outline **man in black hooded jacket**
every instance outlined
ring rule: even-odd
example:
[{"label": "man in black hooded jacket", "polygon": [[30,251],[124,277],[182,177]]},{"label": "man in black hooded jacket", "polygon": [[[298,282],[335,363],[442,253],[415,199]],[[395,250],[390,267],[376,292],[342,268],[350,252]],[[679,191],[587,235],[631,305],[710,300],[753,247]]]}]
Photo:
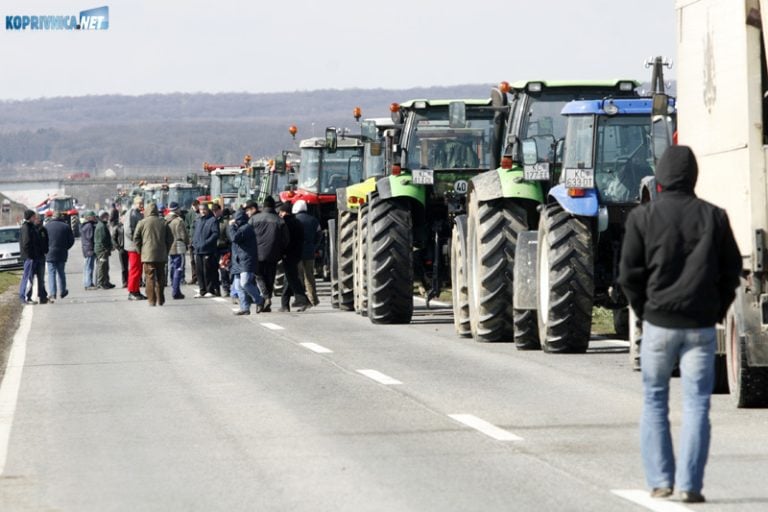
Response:
[{"label": "man in black hooded jacket", "polygon": [[[627,218],[620,262],[619,281],[635,313],[644,321],[641,351],[644,403],[641,425],[641,450],[647,482],[655,498],[671,496],[675,483],[679,486],[684,503],[702,502],[703,473],[708,454],[710,434],[709,410],[711,393],[714,385],[715,325],[723,319],[734,297],[743,263],[725,211],[695,196],[694,191],[698,173],[697,163],[693,152],[687,146],[671,146],[664,154],[657,165],[656,176],[660,191],[658,199],[635,208]],[[684,404],[679,460],[676,471],[668,415],[669,379],[678,359],[680,366]]]}]

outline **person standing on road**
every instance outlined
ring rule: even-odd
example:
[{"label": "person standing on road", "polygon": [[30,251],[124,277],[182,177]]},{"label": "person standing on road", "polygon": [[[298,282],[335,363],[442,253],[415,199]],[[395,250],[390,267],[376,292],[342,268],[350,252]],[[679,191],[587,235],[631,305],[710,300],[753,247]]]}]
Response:
[{"label": "person standing on road", "polygon": [[123,222],[124,232],[124,243],[125,249],[128,255],[128,278],[127,287],[129,295],[128,300],[143,300],[147,298],[142,294],[140,289],[141,281],[142,267],[140,255],[133,241],[133,234],[138,224],[143,218],[143,212],[144,204],[143,199],[139,196],[135,196],[132,207],[126,214]]},{"label": "person standing on road", "polygon": [[113,247],[108,225],[109,213],[104,210],[100,211],[94,234],[94,250],[96,257],[96,286],[101,289],[111,289],[116,286],[110,282],[109,273],[110,269],[109,264],[109,259]]},{"label": "person standing on road", "polygon": [[230,274],[229,265],[231,257],[231,244],[227,232],[227,228],[230,218],[230,212],[228,208],[224,209],[218,203],[214,203],[211,208],[214,216],[217,219],[219,231],[219,236],[217,242],[217,265],[219,270],[217,290],[221,287],[225,296],[229,296],[230,292]]},{"label": "person standing on road", "polygon": [[169,253],[170,259],[170,271],[173,299],[183,299],[186,297],[182,293],[180,288],[183,276],[184,268],[184,259],[189,241],[188,233],[183,219],[180,214],[180,209],[177,202],[171,202],[169,206],[169,212],[166,217],[166,221],[173,235],[174,241]]},{"label": "person standing on road", "polygon": [[[705,502],[702,492],[704,471],[710,444],[710,398],[714,385],[716,339],[715,324],[723,320],[734,297],[742,267],[742,260],[725,211],[696,197],[694,193],[698,172],[695,156],[688,146],[670,146],[659,160],[655,175],[661,191],[657,200],[634,208],[627,218],[620,262],[619,281],[634,311],[643,322],[643,337],[640,350],[644,398],[641,426],[641,449],[646,478],[653,497],[670,497],[676,484],[680,490],[683,503]],[[669,381],[678,359],[682,381],[683,413],[679,456],[676,467],[668,416]]]},{"label": "person standing on road", "polygon": [[[36,282],[37,290],[38,303],[45,304],[49,302],[45,284],[45,258],[49,249],[49,245],[48,232],[44,224],[43,219],[39,214],[35,216],[34,226],[37,230],[39,242],[39,257],[35,259],[35,265],[33,277],[27,291],[27,298],[28,302],[32,302],[33,286],[33,281]],[[46,213],[46,217],[50,218],[53,212],[49,209]]]},{"label": "person standing on road", "polygon": [[293,307],[298,311],[304,311],[309,308],[311,304],[305,293],[304,286],[299,276],[299,266],[302,258],[304,229],[302,225],[292,214],[292,205],[287,202],[281,206],[279,214],[285,223],[289,233],[289,241],[282,258],[284,266],[286,282],[281,299],[281,312],[290,312],[290,296],[295,296]]},{"label": "person standing on road", "polygon": [[190,241],[188,249],[191,273],[191,277],[185,284],[197,284],[197,273],[194,247],[192,243],[194,236],[195,224],[198,218],[198,213],[200,202],[196,199],[192,201],[189,211],[185,214],[184,219],[188,235],[188,240]]},{"label": "person standing on road", "polygon": [[95,290],[94,279],[94,268],[96,256],[95,253],[95,240],[96,214],[92,211],[85,212],[85,220],[80,227],[81,239],[81,247],[84,259],[83,276],[83,283],[85,291]]},{"label": "person standing on road", "polygon": [[23,272],[19,288],[19,298],[22,304],[35,304],[35,302],[27,298],[27,293],[28,287],[31,283],[35,272],[36,261],[41,258],[41,251],[38,231],[34,224],[38,215],[32,210],[27,209],[24,213],[24,220],[20,227],[20,236],[19,240],[20,250],[20,258],[23,262]]},{"label": "person standing on road", "polygon": [[248,217],[243,209],[238,209],[234,218],[228,225],[229,237],[232,242],[231,271],[232,275],[236,276],[240,309],[234,315],[250,315],[250,305],[254,302],[257,306],[257,313],[263,310],[263,299],[255,281],[255,275],[258,269],[258,245],[254,230],[248,223]]},{"label": "person standing on road", "polygon": [[121,280],[122,288],[127,288],[128,278],[128,254],[125,249],[125,239],[124,226],[120,219],[120,213],[117,208],[113,208],[110,213],[109,228],[113,246],[117,252],[121,270]]},{"label": "person standing on road", "polygon": [[48,277],[50,294],[49,298],[52,300],[59,298],[64,299],[68,294],[65,267],[68,257],[68,251],[74,246],[74,235],[70,225],[66,220],[61,212],[57,211],[46,227],[48,234],[48,240],[49,246],[46,258],[48,269]]},{"label": "person standing on road", "polygon": [[218,288],[218,268],[217,243],[219,236],[219,227],[218,222],[206,203],[201,203],[200,208],[200,215],[195,224],[194,242],[197,271],[197,279],[199,286],[199,291],[193,298],[203,298],[209,296],[220,295]]},{"label": "person standing on road", "polygon": [[319,301],[316,289],[315,276],[315,256],[322,238],[322,233],[320,223],[318,219],[307,212],[307,205],[305,200],[298,200],[293,206],[292,212],[303,228],[303,246],[301,260],[299,263],[299,275],[306,289],[306,294],[313,306],[317,306]]},{"label": "person standing on road", "polygon": [[174,242],[173,233],[164,219],[158,216],[158,205],[150,202],[147,206],[147,216],[139,222],[133,236],[133,240],[136,248],[140,253],[143,266],[147,300],[150,306],[162,306],[165,302],[164,288],[166,284],[166,273],[165,268],[169,252]]},{"label": "person standing on road", "polygon": [[246,203],[246,209],[250,216],[249,221],[255,232],[258,246],[258,263],[257,280],[265,301],[262,312],[270,312],[275,278],[277,270],[277,265],[289,241],[288,229],[284,222],[277,214],[275,210],[275,200],[269,195],[264,201],[262,209],[258,212],[255,204],[251,201]]}]

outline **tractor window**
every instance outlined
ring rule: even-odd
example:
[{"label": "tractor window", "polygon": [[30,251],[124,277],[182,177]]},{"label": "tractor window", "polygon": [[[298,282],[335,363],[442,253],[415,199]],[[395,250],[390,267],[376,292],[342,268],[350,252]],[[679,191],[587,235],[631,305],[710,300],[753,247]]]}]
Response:
[{"label": "tractor window", "polygon": [[302,149],[301,168],[299,182],[300,189],[321,194],[335,194],[336,188],[343,188],[351,184],[360,182],[362,175],[362,147],[339,147],[335,153],[330,154],[318,149]]},{"label": "tractor window", "polygon": [[408,153],[407,169],[489,169],[491,158],[492,113],[468,108],[466,126],[459,128],[450,128],[448,118],[448,107],[415,113],[411,125],[411,132],[408,142]]},{"label": "tractor window", "polygon": [[636,116],[598,117],[595,176],[596,184],[603,202],[608,203],[622,203],[639,201],[641,179],[653,174],[653,159],[651,149],[651,125],[649,116]]},{"label": "tractor window", "polygon": [[53,211],[68,211],[74,208],[74,202],[72,198],[66,199],[53,199]]},{"label": "tractor window", "polygon": [[589,169],[593,167],[593,158],[594,116],[588,115],[582,115],[578,116],[569,116],[566,137],[566,144],[564,168],[582,168]]}]

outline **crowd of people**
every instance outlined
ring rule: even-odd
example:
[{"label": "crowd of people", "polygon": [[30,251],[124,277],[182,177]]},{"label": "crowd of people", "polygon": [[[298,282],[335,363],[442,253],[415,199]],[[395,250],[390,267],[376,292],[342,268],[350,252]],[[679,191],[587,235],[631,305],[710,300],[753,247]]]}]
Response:
[{"label": "crowd of people", "polygon": [[[151,307],[165,304],[165,288],[170,281],[171,299],[185,299],[181,284],[197,285],[196,299],[229,296],[239,305],[237,316],[249,315],[253,306],[257,314],[271,312],[278,266],[282,261],[285,277],[279,312],[303,311],[319,303],[314,276],[314,258],[322,238],[319,220],[308,213],[304,200],[279,205],[269,196],[260,207],[253,201],[249,201],[233,212],[219,204],[194,201],[189,211],[183,212],[177,203],[171,202],[164,218],[158,204],[145,203],[138,195],[129,210],[121,213],[116,207],[109,211],[86,211],[80,232],[83,261],[83,286],[86,291],[116,288],[110,279],[110,259],[115,252],[120,266],[121,286],[127,290],[129,300],[146,301]],[[45,219],[32,210],[26,210],[20,230],[21,258],[24,264],[18,296],[23,304],[51,303],[68,295],[65,265],[75,240],[72,229],[62,212],[47,212]],[[186,279],[187,259],[191,272],[190,280]],[[45,281],[45,263],[48,267],[48,290]],[[36,280],[37,300],[32,297]]]}]

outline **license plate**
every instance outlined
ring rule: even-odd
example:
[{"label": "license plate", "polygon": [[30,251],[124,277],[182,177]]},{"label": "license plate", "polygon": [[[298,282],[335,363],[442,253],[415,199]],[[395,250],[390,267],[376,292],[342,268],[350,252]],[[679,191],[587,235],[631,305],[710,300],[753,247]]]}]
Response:
[{"label": "license plate", "polygon": [[434,170],[412,170],[412,183],[419,185],[434,185]]},{"label": "license plate", "polygon": [[566,188],[594,188],[594,169],[566,168],[564,171],[564,184]]},{"label": "license plate", "polygon": [[546,181],[550,179],[550,174],[549,163],[544,162],[531,165],[524,165],[524,179],[528,181]]}]

